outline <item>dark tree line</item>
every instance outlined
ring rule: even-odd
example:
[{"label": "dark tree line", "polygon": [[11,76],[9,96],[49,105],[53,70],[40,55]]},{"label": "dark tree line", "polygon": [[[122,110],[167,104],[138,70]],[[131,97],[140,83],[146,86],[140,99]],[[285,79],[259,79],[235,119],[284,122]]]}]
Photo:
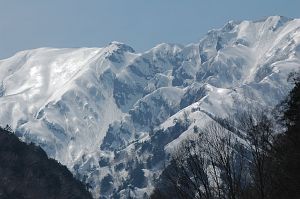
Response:
[{"label": "dark tree line", "polygon": [[69,170],[55,160],[49,159],[44,151],[40,147],[22,142],[16,137],[9,126],[3,128],[0,127],[0,199],[33,199],[37,198],[50,199],[87,199],[92,198],[91,194],[87,191],[86,186],[79,181],[75,179]]},{"label": "dark tree line", "polygon": [[[234,119],[227,119],[220,123],[210,123],[206,128],[195,131],[195,135],[184,141],[177,149],[171,158],[170,163],[165,169],[151,196],[152,199],[160,198],[205,199],[281,199],[287,198],[292,199],[300,198],[300,85],[299,81],[295,81],[295,86],[288,97],[280,106],[283,113],[279,121],[274,122],[263,110],[251,110],[235,115]],[[276,133],[274,129],[275,124],[281,122],[285,124],[281,127],[286,130],[282,133]]]},{"label": "dark tree line", "polygon": [[282,118],[286,128],[286,131],[282,134],[277,135],[273,145],[273,149],[270,154],[271,158],[270,162],[273,175],[272,174],[273,179],[271,181],[273,189],[273,197],[281,199],[288,198],[292,199],[296,198],[300,198],[300,82],[298,78],[295,84],[295,88],[291,92],[288,98],[282,105],[286,111],[284,111]]}]

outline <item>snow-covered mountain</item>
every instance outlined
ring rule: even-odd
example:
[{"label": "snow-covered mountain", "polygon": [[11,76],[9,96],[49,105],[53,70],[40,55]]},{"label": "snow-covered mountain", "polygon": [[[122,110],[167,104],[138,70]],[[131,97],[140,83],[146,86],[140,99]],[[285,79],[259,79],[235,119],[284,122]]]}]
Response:
[{"label": "snow-covered mountain", "polygon": [[231,112],[243,109],[247,106],[273,107],[287,95],[292,85],[287,81],[289,74],[300,70],[300,19],[293,19],[277,16],[273,16],[259,21],[228,22],[223,28],[209,31],[200,42],[185,46],[170,44],[161,44],[143,53],[137,53],[129,46],[123,43],[113,42],[103,48],[58,49],[42,48],[20,52],[12,57],[0,61],[0,125],[10,124],[21,139],[38,144],[52,157],[64,164],[81,180],[88,183],[95,197],[110,198],[147,197],[160,173],[169,154],[184,138],[193,133],[195,125],[199,128],[218,117],[225,117]]}]

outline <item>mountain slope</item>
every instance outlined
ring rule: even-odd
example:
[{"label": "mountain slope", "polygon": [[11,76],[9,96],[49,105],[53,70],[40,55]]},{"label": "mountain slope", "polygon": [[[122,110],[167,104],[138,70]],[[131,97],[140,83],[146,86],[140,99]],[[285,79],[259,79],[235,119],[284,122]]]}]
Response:
[{"label": "mountain slope", "polygon": [[[28,142],[32,141],[38,144],[52,157],[63,163],[82,180],[91,186],[94,196],[121,197],[133,196],[138,197],[149,193],[169,153],[183,139],[193,132],[194,126],[201,128],[209,121],[215,121],[219,117],[225,117],[231,112],[244,109],[248,106],[259,106],[272,108],[287,95],[292,86],[287,80],[290,73],[300,69],[300,20],[274,16],[258,21],[228,22],[223,28],[211,31],[198,43],[185,46],[170,44],[161,44],[143,53],[137,53],[130,47],[122,43],[114,42],[103,48],[58,49],[44,48],[21,52],[10,58],[0,61],[0,94],[0,124],[10,124],[16,131],[17,136]],[[141,173],[138,177],[133,173]]]},{"label": "mountain slope", "polygon": [[40,147],[34,146],[34,144],[27,145],[26,143],[20,142],[16,136],[10,132],[1,128],[0,131],[0,197],[10,199],[50,198],[74,198],[83,199],[92,198],[89,192],[85,188],[85,186],[78,181],[74,179],[72,175],[65,166],[60,165],[59,163],[52,159],[48,159],[47,155]]}]

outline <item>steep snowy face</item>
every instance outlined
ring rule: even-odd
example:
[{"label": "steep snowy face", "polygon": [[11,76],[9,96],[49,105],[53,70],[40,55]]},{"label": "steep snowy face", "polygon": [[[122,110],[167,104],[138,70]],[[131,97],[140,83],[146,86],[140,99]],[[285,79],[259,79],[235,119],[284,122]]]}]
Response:
[{"label": "steep snowy face", "polygon": [[[106,128],[112,121],[118,119],[122,113],[118,108],[114,102],[112,89],[115,73],[120,70],[119,63],[111,62],[110,59],[118,59],[124,63],[128,62],[136,56],[130,54],[134,51],[126,45],[114,42],[105,48],[101,49],[39,49],[21,52],[10,58],[0,62],[1,78],[2,83],[1,114],[0,118],[2,125],[9,124],[14,128],[19,136],[28,141],[32,141],[41,145],[51,157],[54,157],[63,163],[69,165],[85,152],[89,153],[97,148],[101,139],[105,134]],[[105,111],[108,107],[109,112]]]},{"label": "steep snowy face", "polygon": [[44,48],[21,52],[10,58],[0,61],[0,125],[10,124],[20,138],[40,145],[48,154],[67,166],[79,178],[89,184],[95,197],[102,196],[113,198],[130,196],[139,198],[149,193],[161,171],[169,153],[184,139],[194,132],[194,126],[201,128],[209,121],[217,122],[216,118],[225,117],[232,111],[241,110],[246,106],[261,106],[271,108],[286,96],[291,87],[287,80],[290,73],[300,70],[300,20],[274,16],[258,21],[228,22],[223,28],[211,31],[198,43],[185,46],[169,44],[161,44],[143,53],[137,53],[129,46],[115,41],[103,48],[56,49]]},{"label": "steep snowy face", "polygon": [[238,23],[230,22],[224,26],[221,30],[216,30],[210,31],[205,39],[200,42],[200,54],[203,64],[201,71],[198,75],[198,79],[207,79],[208,74],[214,78],[209,78],[209,83],[215,86],[222,87],[226,87],[238,86],[244,83],[255,82],[260,82],[262,79],[270,74],[275,66],[276,62],[289,59],[296,47],[294,43],[297,42],[298,28],[299,20],[291,20],[281,17],[270,17],[265,20],[255,22],[245,21]]}]

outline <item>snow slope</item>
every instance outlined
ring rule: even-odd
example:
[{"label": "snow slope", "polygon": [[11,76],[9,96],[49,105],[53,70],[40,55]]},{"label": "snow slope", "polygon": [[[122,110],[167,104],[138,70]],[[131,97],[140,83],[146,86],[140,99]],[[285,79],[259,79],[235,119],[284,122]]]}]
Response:
[{"label": "snow slope", "polygon": [[[139,198],[149,195],[154,184],[160,173],[169,153],[185,138],[193,132],[194,126],[201,128],[209,121],[217,122],[214,118],[225,117],[233,111],[244,109],[247,106],[273,107],[287,95],[292,85],[287,81],[289,74],[300,70],[300,20],[276,16],[257,21],[228,22],[222,29],[211,30],[200,42],[184,46],[172,44],[161,44],[143,53],[136,53],[131,47],[115,41],[103,48],[56,49],[44,48],[20,52],[12,57],[0,61],[0,125],[10,124],[21,139],[38,144],[51,156],[67,166],[76,176],[89,185],[95,197],[120,198],[134,197]],[[134,175],[140,172],[144,175]]]}]

